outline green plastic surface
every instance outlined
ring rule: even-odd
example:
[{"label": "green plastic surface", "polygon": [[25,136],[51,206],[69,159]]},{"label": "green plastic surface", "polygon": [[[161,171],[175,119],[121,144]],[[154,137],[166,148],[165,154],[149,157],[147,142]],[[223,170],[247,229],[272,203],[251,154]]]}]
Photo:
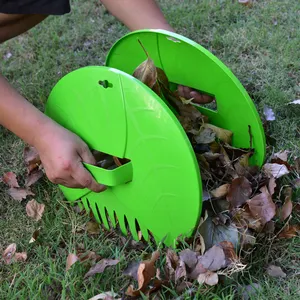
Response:
[{"label": "green plastic surface", "polygon": [[252,137],[252,146],[255,150],[255,153],[251,159],[251,163],[261,166],[265,159],[266,145],[264,132],[260,118],[253,102],[241,84],[231,71],[216,57],[212,53],[193,41],[187,38],[177,34],[162,30],[141,30],[130,33],[119,40],[115,44],[111,49],[107,57],[106,65],[123,71],[129,74],[133,74],[134,70],[140,63],[146,59],[145,53],[138,42],[140,40],[154,61],[155,65],[163,69],[172,83],[185,85],[215,96],[217,104],[217,112],[203,107],[199,108],[203,113],[209,117],[211,123],[234,132],[233,141],[233,146],[249,148],[250,144],[249,125]]},{"label": "green plastic surface", "polygon": [[[164,102],[151,90],[141,82],[123,72],[108,67],[85,67],[72,72],[61,79],[51,92],[46,107],[46,114],[82,138],[91,148],[124,158],[130,159],[130,163],[110,171],[86,165],[98,182],[109,182],[113,178],[119,181],[117,185],[111,184],[106,191],[98,194],[84,189],[73,189],[61,187],[66,198],[71,201],[81,198],[85,207],[92,210],[99,222],[103,222],[104,226],[109,226],[108,217],[114,226],[117,221],[122,231],[126,234],[126,222],[134,238],[138,239],[137,233],[139,229],[147,241],[149,237],[148,230],[152,233],[157,242],[163,241],[168,245],[174,245],[176,238],[180,235],[187,235],[191,233],[197,224],[201,210],[202,188],[199,167],[192,148],[184,131],[177,119]],[[99,84],[99,80],[107,80],[111,87],[105,88]],[[125,178],[121,177],[121,168],[125,169]],[[114,171],[115,176],[111,175]]]},{"label": "green plastic surface", "polygon": [[148,241],[150,231],[158,243],[163,240],[166,245],[175,245],[176,239],[179,235],[186,236],[192,233],[199,220],[202,204],[202,186],[200,172],[195,155],[187,137],[179,122],[165,102],[146,86],[131,76],[134,70],[146,57],[138,42],[140,39],[156,65],[164,70],[172,83],[186,85],[214,95],[217,100],[217,112],[203,108],[199,109],[210,117],[210,122],[234,132],[233,142],[235,146],[249,147],[249,127],[250,125],[255,153],[252,162],[261,165],[265,156],[265,140],[262,125],[254,105],[245,90],[233,74],[216,57],[199,45],[183,36],[160,30],[144,30],[131,33],[118,41],[111,50],[107,59],[107,67],[87,67],[71,72],[59,81],[50,94],[46,107],[46,114],[82,138],[90,148],[123,158],[131,159],[129,163],[114,170],[104,170],[94,166],[84,164],[98,182],[108,184],[108,189],[104,192],[97,194],[86,189],[72,189],[60,186],[64,194],[69,201],[81,200],[87,210],[91,209],[98,221],[103,223],[106,227],[118,225],[123,233],[127,234],[127,223],[134,238],[138,239],[137,231],[141,230],[144,238]]}]

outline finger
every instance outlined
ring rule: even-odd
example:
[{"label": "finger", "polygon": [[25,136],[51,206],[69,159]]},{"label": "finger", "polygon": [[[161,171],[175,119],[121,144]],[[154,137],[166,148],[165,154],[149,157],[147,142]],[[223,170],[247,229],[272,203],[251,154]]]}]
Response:
[{"label": "finger", "polygon": [[89,149],[87,145],[85,144],[83,144],[79,149],[78,153],[81,158],[82,158],[83,162],[93,165],[95,165],[96,164],[96,160],[92,153]]},{"label": "finger", "polygon": [[101,184],[97,183],[89,171],[85,168],[81,162],[78,162],[78,163],[72,174],[72,176],[75,180],[78,183],[84,187],[89,189],[97,193],[106,190],[106,186],[105,186]]},{"label": "finger", "polygon": [[190,94],[192,90],[188,87],[184,86],[183,88],[184,92],[184,96],[187,100],[188,99],[192,98],[191,94]]},{"label": "finger", "polygon": [[191,97],[195,99],[194,100],[193,102],[201,104],[209,103],[213,101],[214,99],[214,98],[208,95],[202,94],[198,92],[194,91],[191,91],[190,94]]},{"label": "finger", "polygon": [[84,188],[83,186],[76,181],[73,177],[69,176],[66,178],[55,178],[54,180],[50,180],[54,183],[57,184],[70,188]]},{"label": "finger", "polygon": [[183,87],[184,86],[180,85],[178,87],[178,92],[181,97],[184,97],[184,92]]}]

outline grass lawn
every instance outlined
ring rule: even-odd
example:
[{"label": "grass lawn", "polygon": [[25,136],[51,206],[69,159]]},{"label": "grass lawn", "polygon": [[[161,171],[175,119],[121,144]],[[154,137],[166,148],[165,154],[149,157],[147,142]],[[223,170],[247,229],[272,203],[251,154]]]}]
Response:
[{"label": "grass lawn", "polygon": [[[276,120],[270,123],[270,134],[276,141],[276,145],[268,150],[272,151],[288,149],[295,155],[300,155],[300,106],[287,106],[287,103],[300,98],[299,68],[300,64],[300,17],[300,0],[266,0],[254,1],[253,7],[249,8],[228,0],[201,1],[161,0],[160,4],[172,26],[180,33],[194,40],[212,52],[228,66],[243,84],[254,101],[261,115],[265,105],[274,109]],[[87,299],[103,291],[113,290],[118,292],[128,286],[129,280],[122,275],[122,271],[128,262],[136,260],[143,255],[142,251],[132,249],[123,243],[122,239],[110,232],[104,231],[96,236],[88,236],[85,231],[85,225],[90,218],[85,215],[79,215],[68,206],[58,188],[45,180],[33,186],[36,201],[46,204],[44,217],[38,223],[28,218],[25,211],[26,200],[20,203],[11,199],[5,192],[6,187],[0,183],[0,251],[4,249],[11,243],[17,243],[17,252],[27,251],[28,257],[27,262],[8,265],[0,264],[0,299]],[[31,31],[0,46],[1,71],[21,93],[42,110],[51,89],[62,76],[75,69],[89,65],[104,65],[106,54],[114,42],[128,31],[96,1],[82,1],[74,0],[72,13],[62,17],[50,17]],[[263,289],[252,299],[300,299],[300,238],[285,241],[270,241],[262,244],[258,243],[253,253],[249,254],[250,263],[243,274],[230,280],[225,284],[199,291],[195,299],[242,299],[237,295],[234,287],[238,280],[239,284],[259,283]],[[85,249],[94,251],[104,257],[119,258],[121,261],[119,265],[87,280],[82,280],[86,270],[80,265],[76,265],[66,274],[65,264],[68,253],[73,251],[79,245],[84,245]],[[25,168],[23,162],[23,142],[3,128],[0,128],[0,175],[10,170],[18,174],[21,182]],[[270,263],[278,265],[287,273],[287,277],[283,279],[270,278],[265,272],[265,267]],[[35,243],[28,243],[34,231],[41,226],[39,238]],[[168,294],[164,290],[161,299],[176,299],[176,294]],[[190,299],[188,295],[179,299]]]}]

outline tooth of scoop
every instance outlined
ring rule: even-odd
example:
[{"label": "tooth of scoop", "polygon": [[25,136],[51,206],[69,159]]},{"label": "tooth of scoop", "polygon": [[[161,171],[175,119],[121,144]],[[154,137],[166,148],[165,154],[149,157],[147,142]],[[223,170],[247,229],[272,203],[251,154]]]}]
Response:
[{"label": "tooth of scoop", "polygon": [[136,228],[135,219],[128,219],[128,223],[129,225],[130,231],[134,239],[137,241],[139,240],[137,230]]},{"label": "tooth of scoop", "polygon": [[106,208],[105,207],[106,216],[108,221],[111,221],[108,223],[111,223],[111,226],[115,228],[116,226],[116,224],[113,211]]},{"label": "tooth of scoop", "polygon": [[84,196],[81,200],[84,206],[84,207],[88,213],[89,211],[90,213],[90,208],[88,199],[85,197]]},{"label": "tooth of scoop", "polygon": [[104,207],[100,206],[102,205],[96,204],[98,208],[98,210],[100,214],[104,227],[108,230],[110,229],[107,218],[106,219],[106,215]]},{"label": "tooth of scoop", "polygon": [[102,223],[101,217],[96,205],[94,201],[89,200],[90,206],[94,216],[97,222]]},{"label": "tooth of scoop", "polygon": [[126,216],[122,214],[118,214],[116,213],[118,221],[119,226],[122,233],[126,236],[128,235],[128,232],[127,231],[125,219],[127,220]]}]

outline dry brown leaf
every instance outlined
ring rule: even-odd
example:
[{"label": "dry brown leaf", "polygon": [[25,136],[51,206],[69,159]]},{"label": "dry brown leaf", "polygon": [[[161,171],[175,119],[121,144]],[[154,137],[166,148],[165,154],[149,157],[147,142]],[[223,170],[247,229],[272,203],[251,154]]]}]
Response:
[{"label": "dry brown leaf", "polygon": [[280,210],[279,215],[280,213],[280,220],[283,221],[287,219],[291,214],[293,209],[293,205],[291,200],[292,196],[292,188],[288,187],[285,192],[286,192],[285,202]]},{"label": "dry brown leaf", "polygon": [[79,262],[79,257],[78,259],[77,255],[73,254],[74,253],[69,253],[67,258],[66,265],[66,271],[68,271],[74,263],[75,264],[78,260]]},{"label": "dry brown leaf", "polygon": [[222,241],[224,242],[219,243],[219,246],[221,246],[224,252],[226,261],[226,266],[228,266],[232,264],[234,262],[238,260],[238,256],[237,256],[236,252],[232,243],[227,241]]},{"label": "dry brown leaf", "polygon": [[199,260],[203,266],[205,268],[209,270],[210,271],[216,271],[226,266],[225,255],[223,250],[221,247],[214,245],[216,246],[214,246],[208,250],[206,252],[203,256],[199,258]]},{"label": "dry brown leaf", "polygon": [[13,260],[18,261],[23,261],[23,262],[27,260],[27,254],[26,252],[22,252],[20,253],[15,253],[15,255],[13,259]]},{"label": "dry brown leaf", "polygon": [[186,266],[184,262],[181,260],[179,260],[179,263],[175,271],[175,281],[176,283],[179,279],[184,278],[187,276]]},{"label": "dry brown leaf", "polygon": [[119,261],[118,259],[114,260],[110,259],[102,259],[100,262],[90,268],[90,270],[85,274],[84,278],[87,278],[94,275],[99,273],[103,273],[106,268],[110,266],[113,266],[119,263]]},{"label": "dry brown leaf", "polygon": [[251,7],[252,7],[253,3],[253,0],[238,0],[239,3],[246,6]]},{"label": "dry brown leaf", "polygon": [[41,167],[41,161],[38,153],[35,147],[31,146],[25,146],[24,151],[24,158],[25,164],[27,167],[27,171],[29,175],[34,169]]},{"label": "dry brown leaf", "polygon": [[18,188],[19,186],[16,176],[16,174],[12,172],[8,172],[4,174],[3,174],[2,178],[1,178],[4,183],[6,184],[11,188]]},{"label": "dry brown leaf", "polygon": [[147,289],[149,283],[150,283],[151,279],[155,277],[156,273],[156,270],[155,263],[158,259],[160,255],[159,251],[155,251],[152,255],[151,259],[146,261],[141,262],[138,268],[137,276],[138,280],[138,289],[134,290],[133,285],[129,286],[126,292],[126,295],[132,296],[134,297],[139,296],[141,292],[144,293]]},{"label": "dry brown leaf", "polygon": [[238,227],[243,227],[250,228],[258,232],[262,229],[264,225],[263,225],[261,220],[258,218],[253,217],[249,209],[250,208],[246,206],[246,207],[237,212],[238,213],[234,216],[234,220]]},{"label": "dry brown leaf", "polygon": [[289,170],[287,168],[284,164],[270,163],[266,163],[262,168],[262,169],[266,174],[267,176],[272,177],[272,176],[276,179],[281,177],[287,174],[289,174]]},{"label": "dry brown leaf", "polygon": [[29,174],[25,181],[25,186],[28,187],[29,187],[37,182],[38,180],[42,178],[44,174],[42,170],[35,170]]},{"label": "dry brown leaf", "polygon": [[[115,300],[117,296],[119,295],[113,292],[107,292],[103,293],[96,295],[93,297],[87,300],[97,300],[101,299],[106,300]],[[120,300],[122,299],[120,298],[119,298]]]},{"label": "dry brown leaf", "polygon": [[86,225],[86,229],[88,233],[88,234],[93,235],[98,235],[100,232],[100,227],[98,223],[97,222],[89,221]]},{"label": "dry brown leaf", "polygon": [[183,249],[179,254],[180,260],[184,262],[188,268],[192,269],[193,268],[196,266],[198,260],[197,257],[197,253],[189,249]]},{"label": "dry brown leaf", "polygon": [[9,245],[4,251],[2,255],[2,259],[3,258],[5,264],[10,264],[12,261],[13,256],[15,255],[16,249],[16,245],[17,244],[13,243]]},{"label": "dry brown leaf", "polygon": [[31,238],[29,242],[29,244],[35,242],[37,239],[39,235],[41,227],[38,228],[38,229],[33,232],[35,233],[33,233]]},{"label": "dry brown leaf", "polygon": [[286,277],[286,273],[283,272],[281,268],[282,267],[280,267],[273,265],[269,265],[267,269],[267,274],[272,277],[278,278],[279,277]]},{"label": "dry brown leaf", "polygon": [[176,270],[179,263],[179,259],[176,253],[172,250],[168,248],[167,250],[166,257],[166,271],[167,279],[170,280],[174,281],[175,279],[175,270]]},{"label": "dry brown leaf", "polygon": [[230,204],[232,208],[239,207],[246,203],[246,202],[249,198],[252,192],[252,188],[250,182],[244,177],[238,177],[233,180],[231,184],[226,198],[229,203],[230,201]]},{"label": "dry brown leaf", "polygon": [[140,41],[139,42],[143,49],[147,57],[147,59],[140,64],[135,70],[133,74],[134,77],[141,81],[145,84],[150,88],[152,89],[157,81],[157,72],[156,67],[154,64],[153,60],[150,58],[148,53]]},{"label": "dry brown leaf", "polygon": [[260,189],[261,193],[255,196],[251,199],[247,201],[250,211],[253,216],[258,219],[259,218],[262,224],[263,225],[264,225],[268,222],[275,216],[276,212],[276,206],[272,199],[271,195],[270,195],[266,186],[264,186]]},{"label": "dry brown leaf", "polygon": [[24,198],[25,200],[27,196],[34,196],[34,194],[30,189],[20,188],[10,188],[8,191],[8,193],[13,199],[21,202]]},{"label": "dry brown leaf", "polygon": [[277,158],[285,162],[287,162],[288,158],[289,151],[285,150],[284,151],[280,151],[274,154],[273,157],[273,158]]},{"label": "dry brown leaf", "polygon": [[216,134],[212,129],[208,128],[203,128],[200,132],[200,133],[194,136],[194,138],[197,144],[209,144],[215,141]]},{"label": "dry brown leaf", "polygon": [[203,256],[198,256],[197,261],[198,259],[196,266],[191,270],[187,273],[187,276],[188,278],[193,280],[198,278],[199,274],[206,273],[207,271],[207,269],[203,266],[201,262],[201,257]]},{"label": "dry brown leaf", "polygon": [[224,184],[215,189],[210,192],[210,193],[213,197],[218,198],[225,197],[227,195],[230,188],[230,184],[228,183],[229,184]]},{"label": "dry brown leaf", "polygon": [[269,179],[268,188],[269,194],[272,196],[274,194],[276,186],[277,186],[276,184],[276,180],[273,176]]},{"label": "dry brown leaf", "polygon": [[226,143],[231,144],[231,141],[233,133],[230,131],[213,125],[208,123],[206,123],[202,125],[204,128],[208,128],[213,130],[218,138],[222,141]]},{"label": "dry brown leaf", "polygon": [[38,203],[35,199],[33,199],[29,201],[26,206],[26,211],[27,215],[37,221],[38,221],[41,219],[44,212],[45,205],[43,204]]},{"label": "dry brown leaf", "polygon": [[210,286],[214,286],[214,285],[218,284],[218,274],[210,271],[205,272],[207,273],[201,274],[199,275],[197,279],[200,284],[204,284],[205,283]]},{"label": "dry brown leaf", "polygon": [[295,237],[299,235],[300,233],[300,225],[293,225],[289,226],[288,224],[278,236],[279,238],[283,238],[287,239]]}]

